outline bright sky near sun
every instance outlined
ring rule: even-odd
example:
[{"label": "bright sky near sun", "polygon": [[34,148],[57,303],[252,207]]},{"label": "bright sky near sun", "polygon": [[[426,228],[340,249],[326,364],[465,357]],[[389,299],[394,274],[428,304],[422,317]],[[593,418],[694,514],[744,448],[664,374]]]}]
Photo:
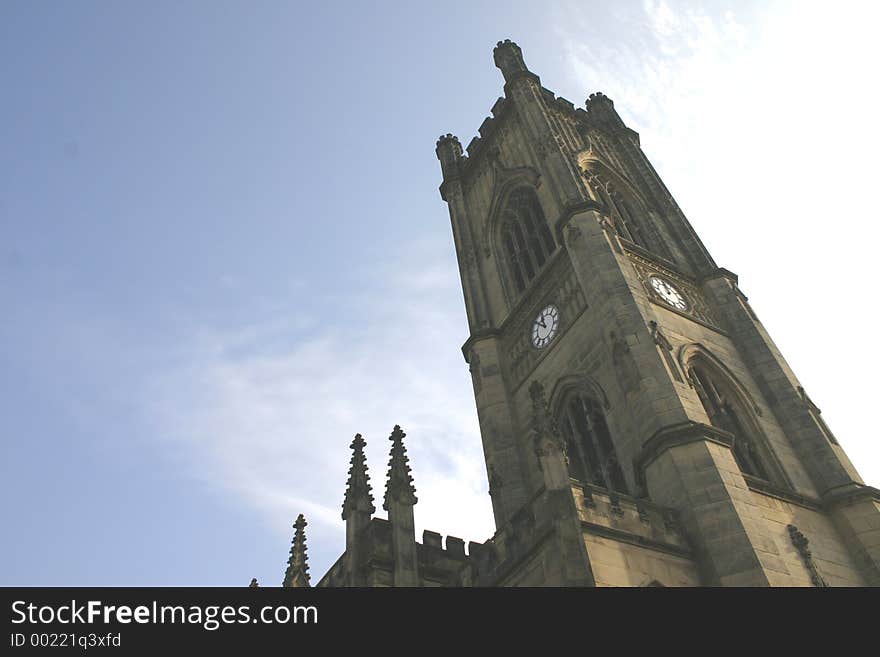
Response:
[{"label": "bright sky near sun", "polygon": [[441,176],[433,149],[440,133],[454,132],[467,144],[503,89],[491,59],[495,42],[511,37],[545,86],[579,106],[595,90],[608,94],[718,263],[739,274],[742,289],[868,484],[880,485],[873,378],[880,365],[874,246],[880,218],[869,198],[878,182],[878,9],[866,2],[424,2],[7,2],[0,3],[0,278],[0,413],[2,417],[0,585],[236,585],[281,583],[296,514],[305,512],[313,582],[345,549],[341,508],[352,436],[363,432],[379,515],[393,424],[404,426],[418,495],[416,526],[482,542],[494,531],[470,378],[460,351],[467,329],[447,210],[437,191]]}]

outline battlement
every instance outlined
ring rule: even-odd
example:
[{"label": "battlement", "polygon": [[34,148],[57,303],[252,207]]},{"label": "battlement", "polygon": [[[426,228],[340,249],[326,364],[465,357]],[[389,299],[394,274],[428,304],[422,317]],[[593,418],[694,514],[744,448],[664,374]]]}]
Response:
[{"label": "battlement", "polygon": [[690,554],[690,545],[679,523],[677,513],[672,509],[660,506],[647,500],[610,492],[602,488],[578,482],[572,484],[572,491],[584,532],[604,536],[639,545],[673,551],[684,554]]},{"label": "battlement", "polygon": [[[470,542],[466,553],[464,539],[449,535],[444,538],[440,533],[429,530],[424,530],[421,544],[416,541],[420,586],[467,586],[470,582],[470,560],[475,550],[479,551],[481,544]],[[364,580],[369,586],[393,586],[394,557],[391,522],[382,518],[372,518],[369,525],[359,539],[358,545]],[[346,557],[345,552],[331,567],[316,586],[320,587],[347,586]]]},{"label": "battlement", "polygon": [[442,544],[443,536],[436,532],[428,530],[424,530],[421,546],[427,551],[434,551],[435,556],[441,552],[445,555],[452,559],[459,560],[466,560],[470,555],[465,553],[465,544],[462,539],[450,535],[446,537],[445,549]]},{"label": "battlement", "polygon": [[[494,62],[504,76],[503,97],[497,98],[466,148],[451,132],[437,138],[436,151],[442,171],[441,197],[447,200],[470,335],[462,348],[471,373],[496,532],[482,544],[429,530],[416,537],[416,491],[400,426],[393,427],[383,505],[388,517],[376,519],[362,436],[356,434],[342,512],[346,549],[318,586],[746,586],[880,583],[880,512],[875,491],[866,489],[812,403],[747,305],[733,275],[718,268],[641,149],[637,133],[627,127],[604,92],[593,92],[580,107],[541,85],[513,41],[503,40],[494,49]],[[297,522],[285,584],[309,586],[303,518]],[[617,492],[636,484],[636,495]]]},{"label": "battlement", "polygon": [[[576,107],[572,102],[540,84],[540,79],[525,66],[520,48],[510,40],[498,42],[494,52],[495,63],[505,76],[505,96],[497,98],[491,109],[491,115],[482,121],[475,136],[468,142],[465,156],[457,139],[450,134],[441,137],[437,144],[444,180],[470,175],[479,170],[486,159],[494,160],[499,153],[499,133],[504,133],[503,125],[515,103],[525,112],[523,103],[541,106],[540,112],[554,114],[577,127],[575,131],[584,134],[592,128],[599,128],[612,132],[620,131],[638,144],[638,134],[626,127],[614,109],[613,101],[601,92],[593,92],[585,102],[584,107]],[[534,93],[520,93],[515,96],[511,95],[511,84],[522,78],[527,78],[534,83]],[[455,147],[449,146],[454,141]]]}]

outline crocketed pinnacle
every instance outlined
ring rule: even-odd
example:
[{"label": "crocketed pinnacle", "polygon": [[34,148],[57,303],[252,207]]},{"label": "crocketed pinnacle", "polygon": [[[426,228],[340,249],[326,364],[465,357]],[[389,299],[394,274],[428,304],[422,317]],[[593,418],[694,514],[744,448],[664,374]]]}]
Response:
[{"label": "crocketed pinnacle", "polygon": [[349,476],[342,509],[342,519],[347,520],[353,512],[358,511],[368,512],[371,516],[375,511],[367,467],[364,449],[366,442],[360,434],[356,434],[351,444],[352,454],[350,462]]},{"label": "crocketed pinnacle", "polygon": [[405,446],[403,444],[403,439],[406,435],[401,429],[399,425],[395,425],[390,437],[392,444],[390,455],[388,477],[383,508],[388,512],[390,500],[394,499],[407,504],[414,505],[417,501]]},{"label": "crocketed pinnacle", "polygon": [[307,524],[303,514],[299,514],[296,521],[293,526],[295,530],[294,536],[291,547],[287,570],[282,585],[284,587],[309,587],[310,576],[308,575],[308,571],[306,539],[304,530]]}]

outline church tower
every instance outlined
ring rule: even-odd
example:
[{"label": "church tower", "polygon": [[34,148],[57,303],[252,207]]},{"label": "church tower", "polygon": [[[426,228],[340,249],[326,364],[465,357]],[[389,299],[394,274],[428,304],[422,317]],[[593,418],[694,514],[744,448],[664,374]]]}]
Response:
[{"label": "church tower", "polygon": [[[377,517],[361,434],[355,435],[342,508],[346,549],[315,586],[880,586],[880,491],[864,484],[816,406],[788,366],[729,270],[718,267],[640,148],[639,135],[624,124],[608,97],[594,92],[581,109],[543,87],[515,43],[504,41],[496,46],[493,57],[505,80],[504,90],[465,151],[451,133],[438,139],[436,152],[442,169],[441,197],[448,203],[470,333],[461,350],[471,372],[496,526],[495,534],[481,543],[426,530],[418,541],[414,521],[417,496],[401,427],[394,425],[383,506],[388,518]],[[306,557],[304,518],[298,517],[284,586],[311,586]]]},{"label": "church tower", "polygon": [[717,266],[641,149],[638,134],[624,124],[609,97],[593,92],[582,109],[544,88],[515,43],[504,40],[494,49],[494,61],[504,77],[504,90],[465,152],[456,136],[441,136],[436,149],[442,170],[441,196],[448,203],[470,334],[462,348],[472,376],[497,532],[486,544],[472,544],[473,583],[493,585],[633,585],[800,586],[880,585],[880,491],[865,485],[741,291],[735,274]]}]

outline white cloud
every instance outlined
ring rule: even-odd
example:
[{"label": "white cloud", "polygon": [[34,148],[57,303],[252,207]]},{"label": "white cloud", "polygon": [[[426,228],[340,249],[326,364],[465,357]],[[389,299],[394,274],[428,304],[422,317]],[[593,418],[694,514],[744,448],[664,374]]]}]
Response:
[{"label": "white cloud", "polygon": [[[398,423],[404,428],[419,501],[416,510],[417,526],[482,542],[494,532],[481,446],[469,376],[458,347],[466,328],[454,262],[437,257],[446,247],[414,245],[406,259],[364,272],[364,289],[373,291],[368,299],[354,293],[327,310],[335,315],[297,324],[294,300],[278,314],[232,331],[203,327],[197,334],[188,363],[154,381],[155,416],[166,439],[184,449],[184,458],[194,475],[223,488],[259,512],[278,531],[280,551],[296,513],[303,512],[310,520],[310,549],[314,571],[319,577],[344,549],[343,523],[340,516],[350,454],[349,443],[356,432],[364,433],[378,516],[381,511],[392,425]],[[348,322],[335,321],[340,315],[358,319]]]},{"label": "white cloud", "polygon": [[569,76],[578,89],[606,92],[628,125],[641,133],[642,146],[720,266],[733,269],[762,320],[868,483],[880,484],[880,450],[871,436],[873,396],[872,374],[880,364],[880,348],[872,337],[875,322],[873,258],[867,248],[880,237],[880,213],[870,197],[875,181],[880,137],[872,126],[880,108],[875,62],[880,60],[880,45],[873,33],[880,10],[868,3],[826,5],[819,3],[743,3],[723,13],[655,0],[647,0],[640,9],[619,13],[613,25],[596,23],[588,12],[571,3],[559,10],[558,29]]},{"label": "white cloud", "polygon": [[[869,326],[873,311],[862,302],[873,278],[869,256],[857,245],[877,237],[877,211],[866,202],[875,168],[870,161],[880,143],[866,129],[878,108],[869,65],[879,57],[857,59],[849,37],[876,51],[864,20],[851,35],[833,9],[775,6],[756,20],[732,11],[721,14],[649,1],[637,12],[618,9],[617,39],[602,34],[588,15],[571,6],[560,12],[560,40],[577,89],[606,91],[628,123],[642,134],[643,146],[718,261],[741,274],[742,286],[868,482],[880,484],[877,450],[866,433],[873,400],[867,374],[876,370],[878,350],[867,329],[849,329],[853,325]],[[313,571],[319,577],[344,548],[340,511],[353,433],[364,433],[379,516],[388,458],[388,435],[395,422],[404,426],[418,493],[417,526],[482,541],[494,531],[469,376],[458,349],[466,329],[456,267],[434,244],[419,244],[397,251],[407,258],[364,272],[364,287],[372,296],[336,299],[331,312],[352,318],[347,322],[293,312],[295,304],[271,303],[257,321],[233,330],[202,325],[185,366],[154,381],[155,415],[166,439],[182,449],[194,474],[228,490],[262,514],[286,542],[293,517],[301,511],[309,517]],[[310,290],[296,281],[290,285],[291,298]],[[314,534],[335,539],[332,545],[317,543]]]}]

